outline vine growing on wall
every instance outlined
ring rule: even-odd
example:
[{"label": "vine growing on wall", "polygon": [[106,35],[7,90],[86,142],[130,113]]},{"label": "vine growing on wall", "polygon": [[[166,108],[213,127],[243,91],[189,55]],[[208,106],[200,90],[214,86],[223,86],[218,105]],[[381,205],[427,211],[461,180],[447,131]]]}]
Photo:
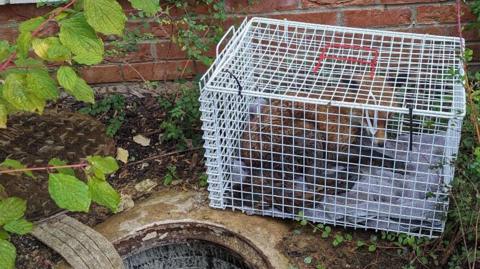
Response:
[{"label": "vine growing on wall", "polygon": [[[53,9],[45,15],[39,16],[20,23],[18,36],[14,44],[0,39],[0,128],[8,128],[8,119],[11,114],[26,112],[42,114],[48,102],[54,102],[59,98],[61,90],[77,99],[76,100],[91,104],[95,103],[94,91],[79,74],[78,67],[100,64],[108,52],[105,48],[104,39],[108,36],[120,51],[129,47],[129,41],[138,40],[140,35],[125,32],[127,16],[117,0],[68,0],[55,4]],[[116,212],[121,197],[105,179],[117,170],[118,166],[114,158],[101,156],[90,156],[78,164],[68,164],[58,159],[53,159],[43,167],[30,167],[15,160],[7,159],[0,163],[0,175],[23,173],[33,179],[36,173],[49,173],[48,188],[51,197],[59,207],[76,212],[88,212],[92,201]],[[184,0],[141,0],[128,0],[136,12],[132,17],[142,19],[149,17],[147,21],[179,29],[171,37],[172,41],[179,45],[191,59],[200,61],[207,65],[211,63],[211,59],[205,55],[211,44],[215,43],[223,30],[221,25],[213,24],[206,18],[192,14],[189,9],[199,5],[207,6],[213,20],[225,20],[223,1],[211,0],[188,1]],[[3,188],[0,184],[0,269],[10,269],[15,267],[16,253],[15,246],[9,242],[10,234],[27,234],[32,228],[32,224],[24,218],[27,205],[25,201],[17,197],[5,197]],[[171,14],[173,7],[184,12],[183,16],[176,17]],[[153,36],[147,33],[141,38]]]}]

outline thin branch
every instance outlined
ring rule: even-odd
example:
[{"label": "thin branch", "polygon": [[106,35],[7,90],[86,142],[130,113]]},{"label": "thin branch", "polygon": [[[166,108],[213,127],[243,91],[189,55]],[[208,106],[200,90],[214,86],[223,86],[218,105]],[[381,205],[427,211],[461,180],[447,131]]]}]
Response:
[{"label": "thin branch", "polygon": [[86,163],[81,163],[77,164],[67,165],[57,166],[53,166],[37,167],[26,168],[18,169],[0,170],[0,174],[7,174],[19,172],[24,172],[49,170],[67,168],[84,168],[88,166],[88,164]]},{"label": "thin branch", "polygon": [[176,151],[164,154],[154,155],[138,161],[126,164],[129,166],[141,163],[147,161],[157,159],[159,159],[171,156],[188,152],[195,151],[202,149],[202,147],[195,147],[197,148],[185,149],[187,150]]}]

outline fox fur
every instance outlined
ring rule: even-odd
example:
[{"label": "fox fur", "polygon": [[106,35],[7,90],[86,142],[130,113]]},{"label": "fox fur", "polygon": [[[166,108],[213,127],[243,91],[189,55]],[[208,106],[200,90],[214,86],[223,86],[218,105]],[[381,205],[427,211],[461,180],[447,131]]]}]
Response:
[{"label": "fox fur", "polygon": [[[347,178],[322,178],[329,166],[325,162],[349,161],[349,153],[352,145],[358,144],[362,129],[368,126],[365,118],[366,112],[373,120],[375,116],[375,111],[365,111],[359,108],[350,108],[327,105],[321,105],[310,102],[272,99],[266,104],[260,105],[259,112],[252,117],[241,137],[240,148],[240,153],[242,161],[250,172],[251,193],[261,193],[262,201],[256,201],[252,196],[253,207],[266,206],[281,206],[283,211],[292,213],[296,207],[310,207],[315,203],[322,200],[324,194],[333,194],[338,190],[346,189]],[[344,85],[340,87],[326,87],[322,93],[286,92],[287,96],[305,98],[309,100],[320,99],[331,101],[342,101],[361,105],[365,104],[389,106],[394,105],[394,86],[382,80],[364,80],[360,83],[355,79],[339,81]],[[376,131],[372,136],[375,145],[382,145],[386,137],[386,125],[389,116],[387,112],[377,111],[377,122]],[[299,177],[303,178],[302,182],[298,181]]]}]

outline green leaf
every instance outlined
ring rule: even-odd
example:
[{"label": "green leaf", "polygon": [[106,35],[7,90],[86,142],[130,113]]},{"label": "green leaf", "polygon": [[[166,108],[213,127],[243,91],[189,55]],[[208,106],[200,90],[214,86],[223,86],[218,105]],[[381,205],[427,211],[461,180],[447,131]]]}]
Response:
[{"label": "green leaf", "polygon": [[43,70],[33,70],[26,75],[26,80],[28,88],[31,89],[32,93],[40,99],[49,100],[56,100],[59,95],[56,83],[50,76],[48,72]]},{"label": "green leaf", "polygon": [[62,66],[58,69],[57,74],[57,79],[60,85],[66,89],[71,90],[73,90],[76,86],[79,78],[73,68],[65,66]]},{"label": "green leaf", "polygon": [[10,55],[12,53],[12,49],[8,42],[4,40],[0,40],[0,63],[7,59]]},{"label": "green leaf", "polygon": [[118,170],[119,167],[116,160],[112,157],[108,156],[107,157],[97,156],[88,156],[87,159],[88,163],[94,168],[99,170],[104,174],[109,174],[113,173]]},{"label": "green leaf", "polygon": [[106,35],[113,34],[118,35],[122,35],[123,31],[125,27],[125,23],[127,19],[120,4],[115,0],[84,0],[84,11],[87,22],[92,26],[95,31],[99,32]]},{"label": "green leaf", "polygon": [[0,226],[5,224],[23,217],[25,213],[26,209],[26,201],[22,199],[15,197],[10,197],[6,199],[1,201],[0,202]]},{"label": "green leaf", "polygon": [[6,106],[0,103],[0,130],[1,128],[5,128],[7,127],[6,124],[7,124],[8,112]]},{"label": "green leaf", "polygon": [[[57,158],[54,158],[49,161],[48,165],[53,166],[64,166],[68,164],[64,161]],[[55,168],[59,173],[69,175],[71,176],[75,176],[75,173],[73,169],[71,168]]]},{"label": "green leaf", "polygon": [[71,59],[71,53],[69,49],[63,46],[60,42],[59,38],[55,37],[47,37],[49,38],[41,39],[37,38],[32,40],[32,46],[35,53],[42,59],[49,61],[61,62],[62,61],[67,61]]},{"label": "green leaf", "polygon": [[[16,160],[8,159],[7,157],[0,165],[2,167],[14,169],[23,169],[28,168],[20,162]],[[35,178],[35,177],[31,171],[24,171],[25,174],[30,177]]]},{"label": "green leaf", "polygon": [[13,106],[17,109],[32,112],[37,112],[42,113],[45,106],[45,99],[39,98],[30,91],[28,87],[25,74],[11,73],[6,76],[3,93],[3,98]]},{"label": "green leaf", "polygon": [[33,224],[25,219],[24,218],[20,218],[20,219],[15,220],[5,224],[5,226],[3,227],[6,231],[20,235],[24,235],[30,232],[33,228]]},{"label": "green leaf", "polygon": [[103,41],[97,36],[94,30],[87,22],[83,14],[79,13],[72,17],[61,22],[60,27],[59,38],[63,45],[71,50],[74,55],[73,60],[81,64],[91,65],[100,63],[103,59],[104,47]]},{"label": "green leaf", "polygon": [[0,240],[0,268],[3,269],[13,269],[15,268],[16,254],[16,249],[14,245],[8,241],[4,240]]},{"label": "green leaf", "polygon": [[2,228],[0,228],[0,240],[8,240],[10,239],[10,235]]},{"label": "green leaf", "polygon": [[117,211],[120,201],[120,196],[116,190],[106,181],[101,179],[93,178],[89,178],[88,183],[89,188],[93,201],[99,204],[108,208],[113,212]]},{"label": "green leaf", "polygon": [[88,212],[91,202],[91,196],[87,185],[83,182],[75,177],[69,175],[56,173],[58,174],[49,174],[48,188],[50,195],[59,207],[75,212]]},{"label": "green leaf", "polygon": [[78,77],[74,70],[70,67],[66,66],[63,66],[58,69],[57,74],[57,79],[59,83],[66,91],[77,99],[77,100],[92,103],[96,100],[94,98],[94,94],[93,90],[82,78]]},{"label": "green leaf", "polygon": [[17,55],[21,58],[26,58],[30,49],[32,38],[31,32],[21,32],[16,41],[17,49]]},{"label": "green leaf", "polygon": [[25,21],[19,24],[19,30],[21,33],[30,32],[31,32],[38,28],[45,20],[46,19],[40,16],[41,17],[36,17]]},{"label": "green leaf", "polygon": [[368,249],[369,252],[375,252],[377,247],[377,246],[373,244],[369,246]]},{"label": "green leaf", "polygon": [[129,1],[134,8],[138,10],[142,10],[148,16],[154,16],[161,9],[160,5],[159,0],[129,0]]}]

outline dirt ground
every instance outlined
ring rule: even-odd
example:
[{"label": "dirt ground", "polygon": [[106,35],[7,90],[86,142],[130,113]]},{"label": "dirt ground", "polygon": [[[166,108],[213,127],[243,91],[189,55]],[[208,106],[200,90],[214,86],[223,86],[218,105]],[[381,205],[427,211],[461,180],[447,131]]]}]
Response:
[{"label": "dirt ground", "polygon": [[[126,98],[126,120],[114,138],[115,146],[128,150],[130,157],[129,163],[121,165],[121,169],[108,180],[125,197],[129,197],[135,202],[148,198],[153,193],[164,188],[174,188],[180,191],[188,189],[202,191],[207,191],[199,185],[199,177],[204,171],[201,149],[195,148],[179,151],[174,143],[165,143],[160,140],[161,131],[159,127],[166,114],[160,107],[155,94],[148,94],[136,85],[126,85],[119,88],[111,87],[99,88],[98,100],[114,92],[124,94]],[[298,223],[290,220],[291,230],[291,235],[284,238],[282,247],[287,255],[291,260],[292,268],[399,268],[406,263],[403,257],[396,254],[397,249],[384,246],[373,253],[364,248],[358,249],[356,243],[358,239],[367,241],[372,233],[361,231],[347,231],[343,229],[333,229],[330,238],[322,239],[319,233],[313,233],[311,227],[300,227]],[[62,258],[47,247],[30,236],[16,237],[15,235],[12,239],[18,250],[17,268],[28,269],[48,269]],[[90,213],[86,214],[69,214],[84,223],[93,226],[103,221],[111,215],[107,209],[94,205]],[[55,105],[55,109],[61,111],[75,111],[84,105],[67,98]],[[163,186],[163,180],[168,165],[176,165],[179,179],[173,181],[172,186]],[[332,246],[333,235],[338,232],[352,234],[353,239],[336,247]],[[151,139],[150,145],[145,147],[134,142],[132,137],[139,134]],[[152,189],[138,191],[135,185],[148,179],[156,184]],[[159,86],[156,92],[165,91],[173,93],[179,88],[178,84],[171,83]],[[109,115],[100,115],[97,119],[105,123]]]}]

